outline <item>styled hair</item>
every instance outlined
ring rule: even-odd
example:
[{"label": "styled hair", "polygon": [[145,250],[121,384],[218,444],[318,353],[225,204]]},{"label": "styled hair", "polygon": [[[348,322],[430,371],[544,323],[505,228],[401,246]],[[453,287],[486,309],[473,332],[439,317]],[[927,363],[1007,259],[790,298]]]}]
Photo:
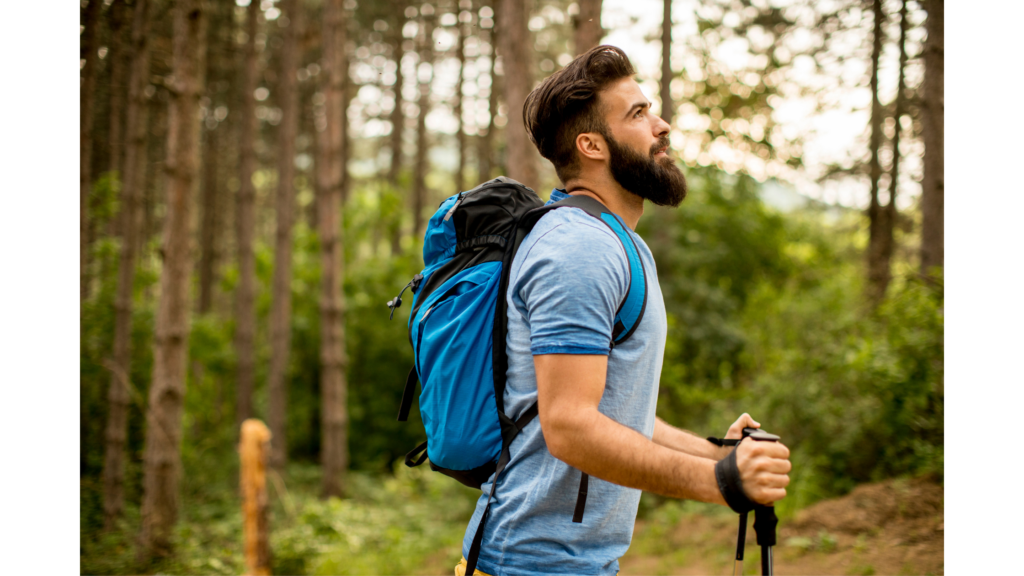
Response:
[{"label": "styled hair", "polygon": [[547,78],[526,97],[523,108],[523,122],[529,136],[542,156],[552,162],[558,176],[563,183],[579,175],[581,164],[576,153],[576,139],[579,134],[591,132],[607,134],[607,126],[597,105],[599,92],[615,81],[635,75],[635,70],[624,52],[618,46],[600,45],[577,57],[565,67]]}]

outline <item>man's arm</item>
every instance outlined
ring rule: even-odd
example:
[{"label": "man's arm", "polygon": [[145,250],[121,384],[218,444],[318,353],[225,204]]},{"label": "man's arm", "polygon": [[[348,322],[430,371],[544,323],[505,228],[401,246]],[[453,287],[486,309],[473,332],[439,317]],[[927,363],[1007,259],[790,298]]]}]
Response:
[{"label": "man's arm", "polygon": [[[600,413],[598,407],[604,390],[607,366],[607,356],[550,354],[534,356],[538,387],[539,418],[546,444],[553,456],[586,473],[613,483],[673,497],[725,504],[715,478],[715,461],[657,444],[639,433]],[[766,504],[784,498],[789,472],[788,449],[778,443],[744,442],[738,447],[737,460],[745,491],[751,499]]]},{"label": "man's arm", "polygon": [[[657,444],[685,453],[717,461],[723,459],[732,451],[734,447],[726,446],[719,447],[713,444],[705,438],[699,437],[692,432],[674,427],[657,417],[654,430],[652,441]],[[743,427],[759,428],[760,424],[753,420],[748,414],[744,412],[732,425],[724,438],[731,439],[741,438]]]},{"label": "man's arm", "polygon": [[656,444],[684,453],[716,461],[720,460],[725,457],[732,448],[724,449],[715,445],[703,438],[697,436],[691,432],[677,428],[666,423],[661,418],[656,418],[652,441]]}]

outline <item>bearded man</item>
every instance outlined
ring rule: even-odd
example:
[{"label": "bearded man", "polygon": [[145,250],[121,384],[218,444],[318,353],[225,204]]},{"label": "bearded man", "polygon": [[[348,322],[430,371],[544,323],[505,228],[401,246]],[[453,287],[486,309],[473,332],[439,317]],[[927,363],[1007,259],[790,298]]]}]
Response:
[{"label": "bearded man", "polygon": [[[562,207],[543,215],[524,239],[511,265],[507,296],[507,380],[503,404],[512,420],[536,403],[540,414],[514,440],[495,498],[486,505],[494,475],[481,487],[483,492],[463,539],[463,561],[454,569],[457,576],[470,572],[488,575],[617,574],[619,560],[630,544],[641,491],[730,506],[773,503],[784,497],[790,469],[789,450],[780,443],[743,441],[731,449],[663,423],[655,414],[667,330],[666,315],[653,256],[641,237],[633,232],[643,212],[645,199],[659,205],[678,206],[686,196],[686,180],[669,151],[669,125],[653,113],[626,55],[614,46],[597,46],[545,80],[525,101],[523,121],[540,154],[552,162],[565,188],[553,191],[549,204],[573,195],[590,196],[616,215],[637,247],[647,280],[647,305],[631,337],[612,348],[613,320],[630,287],[630,265],[622,243],[609,228],[578,208]],[[743,428],[760,426],[745,413],[729,429],[725,438],[739,439]],[[585,496],[585,515],[579,518],[578,501]]]}]

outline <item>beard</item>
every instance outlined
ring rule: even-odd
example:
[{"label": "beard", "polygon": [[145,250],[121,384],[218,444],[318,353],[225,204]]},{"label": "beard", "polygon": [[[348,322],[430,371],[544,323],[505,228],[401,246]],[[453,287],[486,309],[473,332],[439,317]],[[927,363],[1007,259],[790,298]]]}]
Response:
[{"label": "beard", "polygon": [[610,170],[613,177],[624,189],[659,206],[677,207],[687,195],[687,184],[685,176],[670,156],[656,160],[655,153],[669,145],[669,138],[665,135],[652,147],[646,156],[627,146],[621,145],[608,134],[602,134],[609,145],[610,161]]}]

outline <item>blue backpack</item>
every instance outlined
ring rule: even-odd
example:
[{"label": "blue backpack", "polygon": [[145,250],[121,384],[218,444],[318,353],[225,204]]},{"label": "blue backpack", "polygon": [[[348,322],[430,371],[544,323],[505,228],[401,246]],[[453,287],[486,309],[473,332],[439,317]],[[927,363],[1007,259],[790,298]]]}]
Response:
[{"label": "blue backpack", "polygon": [[[580,208],[609,227],[620,240],[630,265],[630,287],[614,318],[612,348],[632,335],[643,316],[646,303],[646,275],[636,247],[621,221],[599,202],[587,196],[573,196],[546,206],[533,190],[509,178],[502,176],[444,200],[426,227],[423,251],[424,267],[388,305],[392,316],[407,288],[414,294],[408,326],[415,361],[407,379],[397,420],[406,422],[418,380],[421,384],[419,408],[428,439],[408,453],[404,462],[410,467],[419,466],[429,457],[430,468],[477,489],[494,473],[495,479],[467,561],[467,574],[473,574],[489,506],[501,473],[510,458],[510,445],[519,432],[538,414],[536,403],[514,421],[505,412],[503,402],[508,362],[506,350],[507,318],[506,295],[511,264],[521,242],[539,219],[550,210],[566,207]],[[582,474],[573,522],[582,522],[589,476]]]}]

